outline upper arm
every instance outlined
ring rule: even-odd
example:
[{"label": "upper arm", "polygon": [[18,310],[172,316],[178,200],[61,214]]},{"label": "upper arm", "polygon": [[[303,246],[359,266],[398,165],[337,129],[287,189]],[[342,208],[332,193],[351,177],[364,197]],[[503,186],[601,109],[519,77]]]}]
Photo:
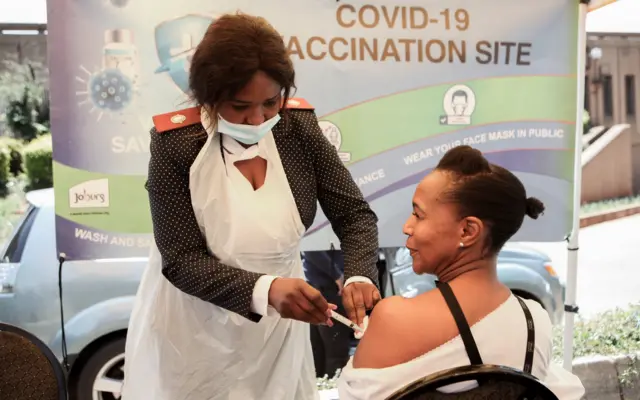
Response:
[{"label": "upper arm", "polygon": [[411,328],[407,322],[413,321],[407,306],[408,300],[398,296],[393,296],[384,299],[375,306],[369,320],[366,331],[357,348],[353,362],[354,368],[384,368],[399,364],[407,361],[408,348],[401,345],[411,341],[412,332]]},{"label": "upper arm", "polygon": [[180,163],[187,164],[186,158],[177,156],[182,154],[176,154],[180,145],[173,132],[157,133],[154,128],[151,132],[150,149],[150,156],[147,185],[152,219],[155,242],[162,256],[163,266],[167,266],[180,261],[185,257],[190,258],[197,256],[208,256],[206,241],[201,233],[192,207],[189,186],[188,166]]},{"label": "upper arm", "polygon": [[377,282],[378,238],[377,217],[365,200],[349,171],[340,159],[335,148],[324,136],[314,113],[307,111],[298,117],[299,131],[304,132],[306,141],[310,143],[313,162],[317,185],[318,200],[333,229],[340,242],[344,257],[344,270],[345,280],[352,276],[361,275],[370,278],[373,282]]}]

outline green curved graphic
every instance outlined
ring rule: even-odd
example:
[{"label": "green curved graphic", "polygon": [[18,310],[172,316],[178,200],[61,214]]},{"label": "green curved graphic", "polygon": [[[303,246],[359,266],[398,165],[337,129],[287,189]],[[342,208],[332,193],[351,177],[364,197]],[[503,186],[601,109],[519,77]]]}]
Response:
[{"label": "green curved graphic", "polygon": [[[471,117],[471,125],[448,126],[440,124],[440,117],[444,114],[443,99],[445,94],[454,84],[437,85],[401,93],[359,104],[325,116],[321,120],[330,121],[337,125],[343,134],[343,141],[340,151],[351,153],[351,163],[365,159],[395,147],[432,136],[463,129],[470,126],[487,125],[509,121],[565,121],[572,124],[576,114],[574,102],[565,102],[575,96],[576,80],[571,77],[529,76],[486,79],[458,83],[468,86],[475,94],[475,110]],[[105,174],[76,169],[54,161],[54,171],[56,178],[56,211],[59,216],[85,226],[106,231],[132,234],[152,232],[147,193],[144,187],[146,177],[140,176]],[[108,178],[110,205],[104,208],[84,209],[72,208],[69,203],[69,189],[84,182]]]},{"label": "green curved graphic", "polygon": [[[343,136],[340,151],[351,153],[350,163],[356,162],[389,149],[427,137],[462,129],[469,126],[449,126],[440,124],[440,117],[444,114],[443,101],[445,94],[454,84],[443,84],[392,95],[356,105],[324,116],[319,119],[331,122],[338,126]],[[576,105],[565,100],[575,98],[576,86],[576,78],[568,76],[518,76],[482,79],[455,83],[468,86],[475,94],[475,110],[471,117],[471,126],[485,125],[509,121],[566,121],[573,124],[576,113]],[[353,132],[360,132],[356,136]]]}]

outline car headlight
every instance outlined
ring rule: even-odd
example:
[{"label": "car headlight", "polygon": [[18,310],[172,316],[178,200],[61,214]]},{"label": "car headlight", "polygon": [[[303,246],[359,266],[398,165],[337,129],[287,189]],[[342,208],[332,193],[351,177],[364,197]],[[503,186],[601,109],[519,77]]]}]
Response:
[{"label": "car headlight", "polygon": [[558,277],[558,275],[551,263],[545,263],[544,266],[545,270],[549,273],[550,276],[554,277]]},{"label": "car headlight", "polygon": [[18,264],[4,263],[0,265],[0,294],[4,294],[13,293],[16,278],[17,274]]}]

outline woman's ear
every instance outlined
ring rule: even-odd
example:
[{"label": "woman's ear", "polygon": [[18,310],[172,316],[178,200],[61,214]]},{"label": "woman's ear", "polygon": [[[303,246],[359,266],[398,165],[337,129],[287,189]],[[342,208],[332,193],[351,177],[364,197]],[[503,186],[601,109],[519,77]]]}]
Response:
[{"label": "woman's ear", "polygon": [[462,225],[460,242],[465,246],[463,247],[469,247],[482,240],[484,231],[484,226],[483,222],[479,219],[475,217],[466,217],[461,221]]}]

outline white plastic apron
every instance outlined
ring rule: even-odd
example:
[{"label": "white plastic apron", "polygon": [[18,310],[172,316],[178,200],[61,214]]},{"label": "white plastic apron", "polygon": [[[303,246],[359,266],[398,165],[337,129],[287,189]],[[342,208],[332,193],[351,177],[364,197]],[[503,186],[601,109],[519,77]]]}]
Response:
[{"label": "white plastic apron", "polygon": [[[129,328],[126,349],[124,400],[318,400],[308,324],[283,318],[272,311],[257,324],[238,315],[182,292],[165,279],[161,272],[161,257],[155,245],[139,289]],[[298,247],[304,229],[271,132],[258,145],[260,156],[268,160],[265,185],[256,192],[228,158],[226,168],[220,154],[220,134],[210,135],[191,168],[190,177],[192,202],[196,217],[210,249],[223,263],[247,270],[273,275],[303,278],[303,272]]]}]

